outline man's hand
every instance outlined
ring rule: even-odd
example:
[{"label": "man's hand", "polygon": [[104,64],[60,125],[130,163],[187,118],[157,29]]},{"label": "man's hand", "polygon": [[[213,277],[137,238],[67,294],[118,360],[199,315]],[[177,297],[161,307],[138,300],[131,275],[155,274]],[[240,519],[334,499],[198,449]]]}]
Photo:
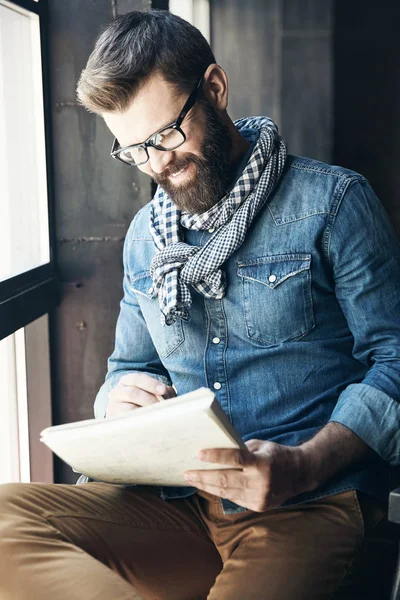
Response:
[{"label": "man's hand", "polygon": [[160,397],[166,399],[176,396],[175,390],[171,387],[145,374],[139,373],[133,373],[122,376],[118,383],[109,393],[109,402],[106,408],[106,418],[113,417],[132,410],[155,403],[160,401]]},{"label": "man's hand", "polygon": [[184,477],[189,476],[188,481],[196,487],[217,496],[231,500],[239,505],[257,512],[262,512],[280,505],[286,500],[307,490],[309,485],[306,458],[300,447],[290,447],[266,441],[252,440],[246,442],[247,450],[225,449],[213,449],[200,451],[200,459],[209,462],[213,462],[237,468],[233,469],[191,471],[187,472]]},{"label": "man's hand", "polygon": [[313,490],[341,470],[361,460],[368,459],[374,453],[360,438],[349,429],[337,422],[329,422],[315,437],[299,446],[291,447],[267,441],[253,440],[246,442],[247,450],[217,449],[202,450],[199,456],[201,460],[217,463],[237,468],[234,470],[228,469],[193,471],[188,471],[184,477],[197,488],[220,497],[229,499],[241,506],[257,512],[262,512],[279,506],[287,500],[304,492]]}]

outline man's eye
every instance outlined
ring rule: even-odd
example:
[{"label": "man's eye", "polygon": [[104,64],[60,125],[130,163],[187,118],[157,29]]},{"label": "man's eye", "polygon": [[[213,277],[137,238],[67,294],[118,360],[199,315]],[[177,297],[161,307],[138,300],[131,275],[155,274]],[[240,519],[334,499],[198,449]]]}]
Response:
[{"label": "man's eye", "polygon": [[123,152],[123,155],[127,158],[129,159],[130,158],[134,159],[138,157],[140,154],[140,150],[142,150],[138,147],[131,147]]},{"label": "man's eye", "polygon": [[163,134],[161,133],[156,133],[151,139],[151,144],[156,146],[161,144],[164,138]]},{"label": "man's eye", "polygon": [[168,129],[154,135],[151,141],[152,145],[160,146],[164,145],[169,141],[173,139],[175,134],[175,130],[173,129]]},{"label": "man's eye", "polygon": [[175,129],[174,129],[163,130],[162,135],[163,139],[166,140],[172,138],[175,134]]}]

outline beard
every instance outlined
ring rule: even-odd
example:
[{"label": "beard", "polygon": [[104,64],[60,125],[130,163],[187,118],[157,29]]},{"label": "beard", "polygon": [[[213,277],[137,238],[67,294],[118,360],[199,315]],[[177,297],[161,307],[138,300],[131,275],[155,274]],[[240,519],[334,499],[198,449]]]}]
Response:
[{"label": "beard", "polygon": [[[207,211],[219,201],[226,193],[231,175],[231,159],[232,141],[228,129],[212,106],[203,98],[198,103],[203,109],[205,116],[205,126],[204,137],[201,147],[201,157],[188,152],[169,165],[161,174],[153,174],[154,181],[163,188],[179,210],[192,214],[200,214]],[[174,185],[170,179],[171,174],[187,167],[191,162],[195,167],[195,174],[181,185]]]}]

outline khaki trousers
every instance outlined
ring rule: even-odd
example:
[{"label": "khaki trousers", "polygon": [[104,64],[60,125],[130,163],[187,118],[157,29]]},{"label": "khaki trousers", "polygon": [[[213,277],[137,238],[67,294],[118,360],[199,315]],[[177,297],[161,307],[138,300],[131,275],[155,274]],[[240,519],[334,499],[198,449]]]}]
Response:
[{"label": "khaki trousers", "polygon": [[[0,599],[5,600],[132,600],[142,597],[151,600],[298,600],[329,599],[351,570],[363,537],[364,524],[356,492],[349,491],[294,507],[276,509],[264,513],[246,512],[224,515],[219,498],[206,494],[197,494],[189,499],[166,502],[158,498],[151,488],[90,483],[77,486],[60,484],[0,484]],[[374,515],[375,521],[382,517],[383,511],[379,508]]]}]

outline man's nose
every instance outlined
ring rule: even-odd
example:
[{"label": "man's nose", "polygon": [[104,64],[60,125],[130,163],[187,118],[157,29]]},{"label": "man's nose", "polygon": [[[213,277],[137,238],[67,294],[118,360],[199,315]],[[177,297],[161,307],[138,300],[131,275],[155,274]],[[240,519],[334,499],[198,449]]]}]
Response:
[{"label": "man's nose", "polygon": [[173,151],[161,151],[149,146],[148,150],[149,156],[149,160],[151,167],[152,171],[159,174],[162,173],[171,161],[173,156]]}]

